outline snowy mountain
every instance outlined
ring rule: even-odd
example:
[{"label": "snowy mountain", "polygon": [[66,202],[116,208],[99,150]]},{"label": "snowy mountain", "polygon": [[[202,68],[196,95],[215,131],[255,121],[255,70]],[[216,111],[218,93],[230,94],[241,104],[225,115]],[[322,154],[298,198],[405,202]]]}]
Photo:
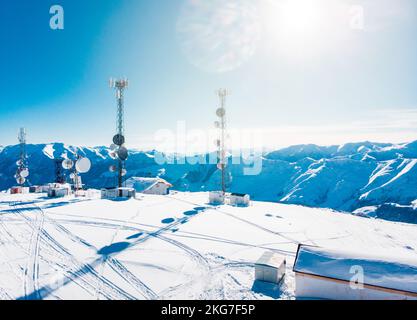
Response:
[{"label": "snowy mountain", "polygon": [[[255,159],[262,162],[262,171],[257,175],[245,175],[244,171],[247,166],[236,158],[229,158],[229,170],[233,178],[230,184],[230,190],[234,192],[248,193],[256,200],[279,202],[314,207],[329,208],[351,212],[362,216],[377,217],[390,220],[417,223],[417,208],[413,203],[417,198],[417,141],[411,143],[401,144],[386,144],[366,142],[324,147],[313,145],[299,145],[271,152]],[[158,165],[155,160],[156,151],[147,152],[131,151],[127,166],[128,173],[126,178],[134,176],[160,176],[174,185],[174,189],[182,191],[205,191],[217,189],[221,176],[215,165],[209,164],[193,165],[186,161],[184,165],[179,158],[174,164]],[[33,184],[41,184],[52,181],[55,175],[54,157],[72,157],[73,147],[58,143],[53,144],[27,145],[31,175],[29,180]],[[105,147],[79,147],[80,153],[90,158],[93,164],[92,170],[83,176],[83,181],[89,187],[98,188],[116,185],[115,177],[108,169],[115,161],[109,156],[110,150]],[[15,184],[13,176],[16,168],[15,163],[19,155],[19,146],[9,146],[0,151],[0,189],[6,189]],[[203,155],[207,159],[210,155]]]},{"label": "snowy mountain", "polygon": [[[42,194],[16,195],[0,193],[0,295],[0,299],[46,299],[50,300],[71,299],[83,300],[126,299],[190,299],[243,300],[266,299],[295,299],[297,289],[293,267],[298,243],[331,249],[341,248],[353,252],[364,260],[369,257],[389,257],[395,269],[399,261],[417,261],[417,225],[367,219],[330,210],[264,202],[253,202],[249,208],[207,205],[208,193],[178,193],[167,196],[140,195],[135,199],[120,201],[90,198],[47,199]],[[255,280],[254,273],[255,263],[268,250],[285,257],[287,262],[285,279],[280,286]],[[398,277],[405,288],[414,282],[396,269],[391,274],[385,266],[385,273],[380,276],[382,282]]]}]

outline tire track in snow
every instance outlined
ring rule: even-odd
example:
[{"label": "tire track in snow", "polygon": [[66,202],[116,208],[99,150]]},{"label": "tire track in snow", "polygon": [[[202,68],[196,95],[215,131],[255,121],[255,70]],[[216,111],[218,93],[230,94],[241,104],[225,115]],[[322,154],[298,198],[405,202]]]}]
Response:
[{"label": "tire track in snow", "polygon": [[[106,263],[118,274],[128,283],[135,289],[146,299],[156,299],[157,295],[150,288],[131,272],[118,260],[114,258],[110,257],[106,259]],[[73,241],[93,249],[97,252],[97,248],[83,239],[75,235],[63,226],[55,222],[53,222],[56,226],[58,228]]]},{"label": "tire track in snow", "polygon": [[[91,293],[86,287],[88,287],[94,291],[99,284],[103,284],[106,290],[103,295],[108,299],[134,299],[134,297],[130,295],[122,289],[104,277],[99,275],[94,269],[98,261],[96,260],[89,264],[80,263],[70,252],[55,240],[46,230],[42,229],[40,237],[44,244],[48,246],[61,256],[67,263],[65,270],[66,275],[66,280],[63,281],[62,286],[66,285],[76,279],[80,279],[83,282],[85,290]],[[40,298],[44,298],[51,294],[61,286],[51,285],[47,285],[33,292],[28,297],[31,299]],[[20,213],[22,218],[23,217],[30,226],[30,222],[23,212],[29,210],[23,206],[20,208],[17,203],[14,205],[16,208],[16,213]],[[91,279],[82,279],[85,276]],[[43,209],[37,208],[41,211]]]},{"label": "tire track in snow", "polygon": [[[95,221],[93,222],[82,220],[62,220],[61,223],[73,223],[85,225],[88,224],[99,227],[112,228],[119,230],[123,228],[126,230],[131,230],[137,232],[143,232],[146,236],[134,243],[135,247],[138,243],[143,243],[151,237],[153,237],[169,243],[186,252],[197,265],[202,265],[206,272],[209,270],[208,262],[197,250],[193,249],[178,241],[163,236],[160,234],[177,226],[183,223],[188,218],[183,218],[165,227],[161,228],[154,226],[153,227],[158,229],[155,231],[148,231],[133,227],[128,227],[124,221],[118,220],[121,224],[100,223]],[[149,288],[144,283],[128,270],[124,266],[121,262],[111,256],[104,260],[104,262],[110,265],[113,270],[121,276],[134,287],[138,287],[141,291],[141,295],[145,292],[145,298],[152,299],[157,299],[158,295]],[[87,242],[84,239],[83,242]]]},{"label": "tire track in snow", "polygon": [[[39,285],[39,263],[40,241],[41,233],[43,228],[44,216],[42,212],[38,212],[40,216],[35,213],[36,218],[33,220],[25,216],[25,218],[32,229],[32,234],[29,246],[29,252],[27,264],[24,273],[24,290],[25,300],[32,292],[38,293]],[[38,294],[35,294],[34,299],[39,299]]]},{"label": "tire track in snow", "polygon": [[122,276],[122,278],[130,284],[136,289],[143,295],[145,299],[152,299],[154,300],[158,298],[157,294],[131,272],[118,260],[114,258],[109,257],[106,261],[109,266],[117,273]]}]

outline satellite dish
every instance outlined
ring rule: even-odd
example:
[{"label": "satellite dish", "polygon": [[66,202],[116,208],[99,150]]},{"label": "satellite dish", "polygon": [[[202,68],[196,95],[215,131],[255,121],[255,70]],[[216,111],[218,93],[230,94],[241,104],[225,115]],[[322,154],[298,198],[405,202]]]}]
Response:
[{"label": "satellite dish", "polygon": [[124,161],[128,159],[128,150],[124,147],[120,147],[118,151],[117,150],[117,154],[120,160]]},{"label": "satellite dish", "polygon": [[219,108],[218,110],[217,108],[216,114],[219,118],[220,116],[220,118],[225,116],[226,112],[227,111],[223,108]]},{"label": "satellite dish", "polygon": [[26,181],[26,179],[22,177],[18,177],[16,180],[18,184],[23,185]]},{"label": "satellite dish", "polygon": [[91,168],[91,161],[87,158],[80,158],[76,163],[76,170],[80,173],[87,173]]},{"label": "satellite dish", "polygon": [[24,169],[20,172],[20,176],[24,178],[27,178],[29,176],[29,172],[28,169]]},{"label": "satellite dish", "polygon": [[110,146],[110,150],[112,150],[113,151],[117,149],[117,145],[115,144],[111,144]]},{"label": "satellite dish", "polygon": [[74,164],[72,160],[68,159],[64,160],[62,163],[62,167],[67,170],[71,169],[72,168]]},{"label": "satellite dish", "polygon": [[109,155],[112,159],[116,159],[117,155],[115,151],[111,152],[110,151]]},{"label": "satellite dish", "polygon": [[75,174],[73,173],[70,174],[70,179],[74,179],[75,178]]},{"label": "satellite dish", "polygon": [[18,160],[16,163],[17,166],[21,166],[23,164],[22,160]]},{"label": "satellite dish", "polygon": [[118,134],[113,137],[113,143],[118,146],[120,146],[124,144],[125,142],[125,138],[123,135],[119,134]]},{"label": "satellite dish", "polygon": [[122,169],[121,175],[124,176],[126,176],[127,172],[127,170],[126,169]]},{"label": "satellite dish", "polygon": [[117,169],[115,165],[113,165],[109,167],[110,172],[116,172]]}]

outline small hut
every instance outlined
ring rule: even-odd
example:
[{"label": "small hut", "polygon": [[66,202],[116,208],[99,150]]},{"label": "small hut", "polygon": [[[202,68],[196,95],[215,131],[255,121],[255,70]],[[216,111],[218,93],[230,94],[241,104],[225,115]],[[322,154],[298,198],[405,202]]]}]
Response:
[{"label": "small hut", "polygon": [[224,204],[225,202],[225,195],[223,192],[219,191],[211,191],[209,194],[209,203],[215,205]]},{"label": "small hut", "polygon": [[145,194],[160,195],[168,195],[170,191],[170,188],[174,187],[170,183],[163,179],[159,178],[132,177],[125,182],[126,187],[135,189],[135,191],[141,193]]},{"label": "small hut", "polygon": [[368,253],[350,252],[342,250],[328,249],[303,245],[299,245],[294,268],[296,284],[296,297],[301,298],[328,299],[339,300],[417,300],[417,279],[416,275],[417,261],[411,259],[403,260],[396,257],[386,257],[374,255]]},{"label": "small hut", "polygon": [[17,186],[10,188],[10,193],[13,194],[29,194],[29,187]]},{"label": "small hut", "polygon": [[234,206],[238,206],[247,207],[250,205],[250,197],[248,194],[232,193],[230,196],[230,205]]},{"label": "small hut", "polygon": [[101,196],[103,199],[107,199],[126,198],[135,198],[136,194],[136,193],[135,189],[131,188],[111,188],[107,189],[102,189],[101,192]]},{"label": "small hut", "polygon": [[54,184],[50,184],[47,193],[48,193],[48,197],[53,198],[57,198],[69,196],[71,193],[71,185],[69,184],[62,184],[52,183]]},{"label": "small hut", "polygon": [[32,186],[30,187],[29,188],[29,192],[32,193],[42,193],[42,187],[40,186]]},{"label": "small hut", "polygon": [[283,256],[277,254],[270,251],[266,251],[257,262],[255,266],[255,280],[260,281],[273,283],[278,284],[280,283],[285,275],[286,271],[286,258]]}]

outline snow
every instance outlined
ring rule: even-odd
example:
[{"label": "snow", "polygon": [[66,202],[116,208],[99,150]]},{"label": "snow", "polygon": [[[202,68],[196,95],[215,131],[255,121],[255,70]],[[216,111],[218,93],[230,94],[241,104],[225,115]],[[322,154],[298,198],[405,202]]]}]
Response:
[{"label": "snow", "polygon": [[[297,248],[300,243],[329,248],[341,247],[354,252],[371,252],[377,256],[389,255],[409,260],[417,259],[417,226],[358,217],[323,209],[314,209],[298,206],[254,201],[249,208],[207,205],[208,193],[175,193],[169,196],[141,195],[136,199],[117,201],[78,198],[48,199],[41,195],[10,195],[0,192],[0,297],[6,299],[26,298],[63,299],[294,299],[294,275],[292,269]],[[281,287],[260,283],[254,280],[254,264],[267,250],[287,257],[287,274]]]},{"label": "snow", "polygon": [[150,189],[156,184],[160,182],[168,184],[165,180],[158,178],[135,177],[130,178],[130,179],[126,180],[125,184],[127,187],[135,189],[138,192],[142,192],[146,191]]},{"label": "snow", "polygon": [[[364,206],[381,206],[388,202],[411,206],[411,202],[417,199],[417,190],[415,183],[417,176],[417,141],[407,144],[386,144],[367,142],[350,143],[340,146],[327,146],[305,145],[289,147],[266,154],[255,156],[256,162],[262,170],[257,176],[246,175],[245,171],[249,166],[241,157],[233,157],[241,163],[230,163],[228,169],[232,177],[229,188],[232,192],[250,194],[252,200],[280,202],[352,212]],[[195,165],[174,160],[174,154],[166,154],[167,158],[173,160],[172,164],[156,164],[157,151],[131,151],[129,155],[129,166],[126,179],[137,176],[160,177],[173,184],[172,189],[182,191],[215,191],[221,178],[220,173],[214,165],[206,164]],[[55,179],[55,163],[50,159],[52,155],[74,158],[74,151],[76,147],[61,143],[28,145],[27,150],[31,174],[30,182],[35,185],[43,185]],[[90,188],[100,189],[114,184],[114,173],[109,172],[109,167],[115,164],[109,153],[109,148],[104,146],[94,147],[79,146],[79,153],[91,159],[93,169],[83,177],[83,182]],[[6,146],[0,154],[0,190],[7,190],[15,184],[16,161],[19,157],[20,146]],[[417,219],[411,214],[403,214],[404,210],[391,206],[389,215],[378,209],[376,217],[396,221],[414,223]],[[206,153],[202,158],[210,156]],[[184,156],[177,160],[185,160]]]},{"label": "snow", "polygon": [[387,256],[375,255],[371,252],[356,249],[356,251],[348,251],[345,249],[337,249],[319,248],[311,246],[301,246],[297,260],[294,269],[299,272],[347,281],[351,281],[353,275],[352,268],[360,266],[364,272],[364,284],[393,289],[417,293],[417,259],[408,257],[399,257],[399,255]]},{"label": "snow", "polygon": [[47,145],[46,145],[43,150],[44,156],[45,154],[48,158],[53,159],[54,159],[54,151],[55,153],[54,146],[51,144]]}]

